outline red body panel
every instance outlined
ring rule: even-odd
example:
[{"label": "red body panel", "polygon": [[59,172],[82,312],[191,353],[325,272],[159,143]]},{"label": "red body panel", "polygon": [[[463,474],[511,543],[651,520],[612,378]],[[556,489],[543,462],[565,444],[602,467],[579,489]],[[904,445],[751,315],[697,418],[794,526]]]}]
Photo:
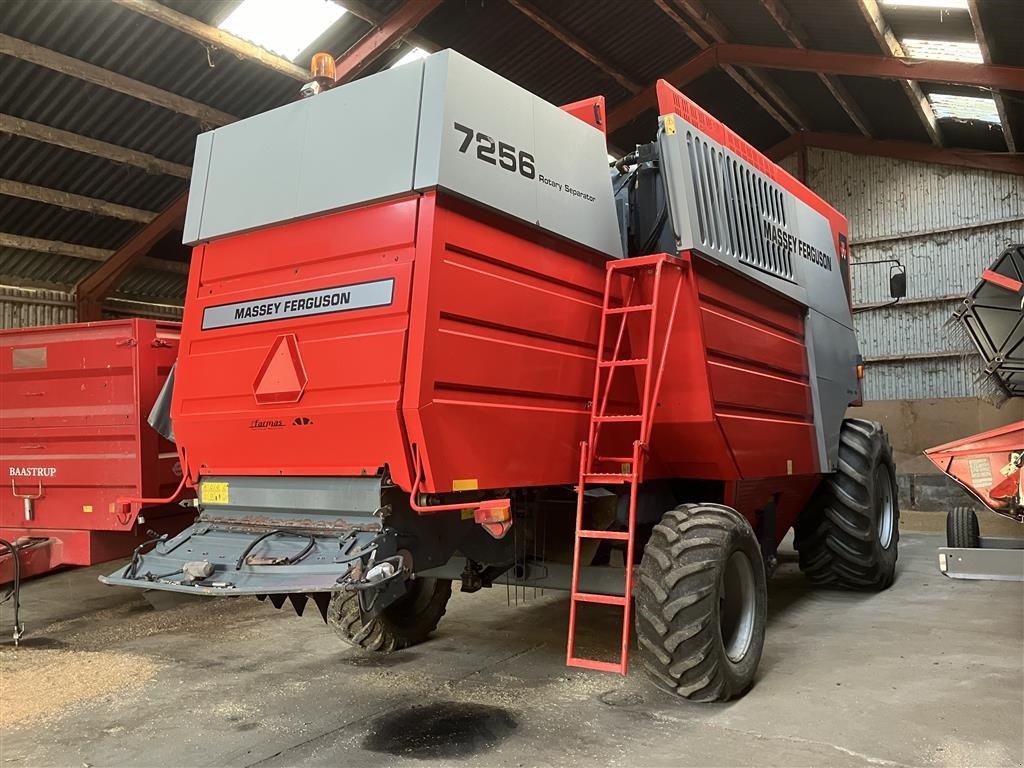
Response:
[{"label": "red body panel", "polygon": [[[86,565],[126,554],[135,546],[135,516],[117,509],[116,498],[129,495],[165,496],[179,485],[181,469],[174,447],[149,427],[145,420],[177,354],[179,331],[178,324],[143,320],[116,321],[13,330],[0,333],[0,474],[6,487],[0,494],[0,537],[11,540],[25,536],[59,538],[59,564]],[[25,521],[23,501],[13,494],[41,496],[33,501],[33,520]],[[178,509],[146,511],[150,520]]]},{"label": "red body panel", "polygon": [[[429,193],[231,237],[195,248],[172,411],[177,437],[193,481],[201,475],[372,475],[386,464],[399,487],[411,488],[411,446],[423,456],[425,492],[575,484],[581,443],[587,432],[605,276],[604,258],[463,202]],[[656,415],[647,477],[689,477],[733,481],[774,478],[751,511],[787,487],[804,501],[818,473],[801,308],[711,262],[684,253],[685,276]],[[200,330],[205,307],[389,277],[395,278],[394,302],[387,307]],[[304,377],[301,393],[294,381],[283,386],[299,395],[287,402],[259,397],[260,374],[284,341],[294,335],[294,350],[284,368]]]},{"label": "red body panel", "polygon": [[1024,493],[1022,489],[1022,473],[1019,467],[1005,475],[1001,471],[1010,462],[1010,454],[1024,452],[1024,420],[971,436],[926,450],[925,454],[940,470],[958,483],[990,509],[996,511],[1019,510],[1024,503]]}]

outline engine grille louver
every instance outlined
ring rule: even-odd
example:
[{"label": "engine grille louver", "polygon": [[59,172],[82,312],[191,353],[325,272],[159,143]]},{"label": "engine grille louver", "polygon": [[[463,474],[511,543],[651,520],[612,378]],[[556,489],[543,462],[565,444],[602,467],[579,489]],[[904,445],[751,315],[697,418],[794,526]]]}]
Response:
[{"label": "engine grille louver", "polygon": [[773,240],[769,227],[773,225],[784,232],[787,224],[783,192],[777,185],[739,160],[688,131],[686,137],[701,245],[722,255],[736,257],[741,262],[786,280],[793,281],[793,267],[790,253]]}]

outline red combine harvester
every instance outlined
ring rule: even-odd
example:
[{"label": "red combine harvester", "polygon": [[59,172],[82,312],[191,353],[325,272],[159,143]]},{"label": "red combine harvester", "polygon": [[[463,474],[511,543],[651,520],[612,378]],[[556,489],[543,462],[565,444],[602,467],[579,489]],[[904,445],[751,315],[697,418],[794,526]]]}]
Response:
[{"label": "red combine harvester", "polygon": [[[953,320],[979,354],[983,364],[978,383],[1001,404],[1010,402],[1020,414],[1019,399],[1024,397],[1024,245],[1015,245],[1003,251],[983,273],[980,281],[955,312]],[[992,512],[1024,524],[1024,424],[1024,420],[929,449],[925,453],[934,464]],[[939,570],[952,578],[1024,581],[1024,538],[982,538],[976,512],[968,506],[958,506],[947,515],[947,547],[939,549]]]},{"label": "red combine harvester", "polygon": [[[255,595],[302,610],[310,598],[345,642],[386,652],[424,640],[441,619],[455,579],[467,593],[498,583],[570,590],[568,665],[625,673],[634,609],[640,656],[658,686],[698,701],[726,700],[750,687],[764,644],[767,575],[776,565],[776,545],[794,525],[801,567],[814,582],[835,587],[882,590],[894,579],[898,537],[894,466],[880,425],[844,416],[859,399],[858,352],[850,315],[847,222],[839,213],[666,83],[659,82],[657,138],[607,169],[603,98],[557,108],[449,50],[199,136],[184,239],[195,245],[170,414],[188,486],[198,488],[198,522],[105,578],[105,583],[205,595]],[[584,658],[575,635],[595,603],[621,615],[621,641],[609,659]]]},{"label": "red combine harvester", "polygon": [[[180,331],[178,323],[133,319],[0,331],[0,469],[8,489],[0,497],[0,538],[10,545],[0,552],[0,585],[67,565],[89,565],[127,556],[143,541],[138,510],[124,510],[117,499],[127,496],[170,496],[183,480],[176,449],[145,422],[177,356]],[[176,514],[179,529],[187,523],[178,507],[147,509],[148,526],[167,532]]]}]

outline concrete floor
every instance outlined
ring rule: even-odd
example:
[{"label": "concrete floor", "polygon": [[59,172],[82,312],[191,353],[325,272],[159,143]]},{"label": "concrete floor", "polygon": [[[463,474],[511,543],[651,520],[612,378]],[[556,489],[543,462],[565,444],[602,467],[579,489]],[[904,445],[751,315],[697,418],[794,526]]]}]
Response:
[{"label": "concrete floor", "polygon": [[[660,765],[800,765],[815,766],[1020,765],[1024,760],[1024,584],[952,581],[937,573],[938,535],[903,534],[898,580],[886,594],[868,595],[818,591],[808,587],[788,557],[771,583],[768,638],[756,685],[744,699],[725,705],[690,705],[650,688],[638,669],[625,678],[563,667],[567,608],[564,594],[552,593],[508,606],[505,587],[454,597],[437,635],[429,643],[389,657],[367,658],[339,645],[312,606],[303,619],[252,600],[197,601],[162,611],[152,611],[138,592],[102,587],[94,577],[110,567],[65,572],[28,583],[23,593],[29,637],[25,647],[0,649],[0,701],[10,720],[23,697],[34,697],[34,717],[0,728],[0,764],[41,766],[174,765],[313,765],[350,766],[450,764],[526,766],[559,764]],[[614,647],[613,621],[589,641]],[[0,625],[7,634],[11,614],[5,608]]]}]

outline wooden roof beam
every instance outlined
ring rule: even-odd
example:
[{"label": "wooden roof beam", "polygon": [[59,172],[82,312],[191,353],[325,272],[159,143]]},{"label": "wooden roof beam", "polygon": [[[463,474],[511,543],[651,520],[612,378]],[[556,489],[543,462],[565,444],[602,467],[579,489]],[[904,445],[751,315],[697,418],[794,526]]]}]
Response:
[{"label": "wooden roof beam", "polygon": [[95,156],[140,169],[148,173],[169,175],[184,179],[190,178],[191,170],[189,166],[175,163],[141,152],[8,115],[0,113],[0,132],[54,145]]},{"label": "wooden roof beam", "polygon": [[[1024,68],[944,61],[912,59],[838,52],[729,44],[718,44],[710,47],[662,77],[679,89],[717,66],[728,64],[904,80],[910,72],[919,80],[1005,88],[1011,90],[1024,90]],[[609,132],[617,130],[656,104],[655,86],[652,85],[609,111]]]},{"label": "wooden roof beam", "polygon": [[335,79],[339,84],[351,81],[357,77],[373,62],[400,41],[441,4],[442,0],[404,0],[406,1],[344,54],[336,59],[336,70]]},{"label": "wooden roof beam", "polygon": [[[860,132],[866,136],[871,136],[868,119],[845,86],[836,76],[818,72],[818,77]],[[794,46],[802,50],[811,47],[809,34],[790,13],[781,0],[760,0],[760,4],[773,19]]]},{"label": "wooden roof beam", "polygon": [[[730,67],[723,70],[732,79],[760,106],[778,123],[787,131],[797,131],[797,126],[758,91],[734,68]],[[710,45],[707,38],[667,0],[654,0],[656,6],[678,26],[682,29],[685,35],[700,48],[704,51],[710,50]],[[622,120],[630,110],[626,110],[617,113],[617,119]],[[654,86],[647,89],[653,101],[654,95]],[[684,82],[681,75],[677,82]],[[640,109],[636,114],[644,110]]]},{"label": "wooden roof beam", "polygon": [[[382,26],[387,16],[373,6],[362,0],[333,0],[352,14],[376,27]],[[441,46],[410,30],[401,37],[403,41],[428,53],[433,53],[441,50]]]},{"label": "wooden roof beam", "polygon": [[148,223],[156,217],[156,213],[89,197],[0,178],[0,194],[34,201],[69,209],[133,222]]},{"label": "wooden roof beam", "polygon": [[877,140],[853,134],[818,132],[803,132],[790,137],[765,152],[770,159],[777,161],[804,147],[812,147],[861,155],[872,155],[902,160],[939,164],[1019,175],[1024,175],[1024,154],[960,149],[942,148],[921,142]]},{"label": "wooden roof beam", "polygon": [[618,67],[609,60],[594,50],[579,38],[554,20],[547,16],[526,0],[507,0],[513,7],[565,45],[573,50],[618,83],[626,90],[634,94],[643,90],[643,86],[628,76]]},{"label": "wooden roof beam", "polygon": [[240,58],[260,65],[268,69],[303,83],[311,79],[308,71],[290,61],[272,53],[263,48],[220,29],[208,25],[192,17],[174,10],[155,0],[112,0],[117,4],[185,34],[201,42],[230,53]]},{"label": "wooden roof beam", "polygon": [[994,65],[990,64],[838,52],[831,51],[731,44],[717,45],[716,60],[719,65],[728,64],[794,71],[803,71],[886,79],[906,79],[911,75],[916,81],[960,84],[988,88],[1002,88],[1012,90],[1024,90],[1024,67]]},{"label": "wooden roof beam", "polygon": [[[31,252],[53,254],[99,262],[105,262],[116,252],[112,250],[92,247],[83,245],[0,232],[0,248],[11,248]],[[137,266],[148,269],[184,275],[188,275],[188,265],[184,263],[147,257],[141,257]]]},{"label": "wooden roof beam", "polygon": [[[905,51],[893,32],[885,21],[877,0],[856,0],[872,34],[875,38],[883,52],[891,56],[900,57],[905,56]],[[932,143],[941,148],[943,141],[935,116],[930,104],[916,80],[904,79],[901,84],[914,111],[920,120]]]},{"label": "wooden roof beam", "polygon": [[[969,12],[984,63],[992,65],[992,58],[988,38],[983,27],[979,11],[978,0],[967,0]],[[1017,152],[1017,143],[1009,120],[1007,115],[1004,97],[1000,91],[993,89],[992,94],[1000,121],[1001,127],[1006,145],[1009,152]]]},{"label": "wooden roof beam", "polygon": [[0,53],[97,85],[193,118],[205,125],[218,126],[233,122],[237,119],[224,112],[126,76],[4,34],[0,34]]},{"label": "wooden roof beam", "polygon": [[74,288],[78,322],[84,322],[102,319],[102,308],[104,300],[127,272],[140,263],[140,259],[168,232],[182,225],[186,212],[188,196],[187,192],[182,194],[164,210],[106,259],[99,268],[79,281]]},{"label": "wooden roof beam", "polygon": [[[729,64],[722,66],[723,71],[745,91],[787,131],[805,130],[809,127],[806,118],[800,109],[780,87],[758,72],[746,71],[742,74]],[[728,43],[730,36],[730,32],[723,22],[699,0],[669,0],[690,17],[700,30],[699,34],[705,36],[713,43]],[[758,92],[758,88],[770,97],[770,101]]]}]

